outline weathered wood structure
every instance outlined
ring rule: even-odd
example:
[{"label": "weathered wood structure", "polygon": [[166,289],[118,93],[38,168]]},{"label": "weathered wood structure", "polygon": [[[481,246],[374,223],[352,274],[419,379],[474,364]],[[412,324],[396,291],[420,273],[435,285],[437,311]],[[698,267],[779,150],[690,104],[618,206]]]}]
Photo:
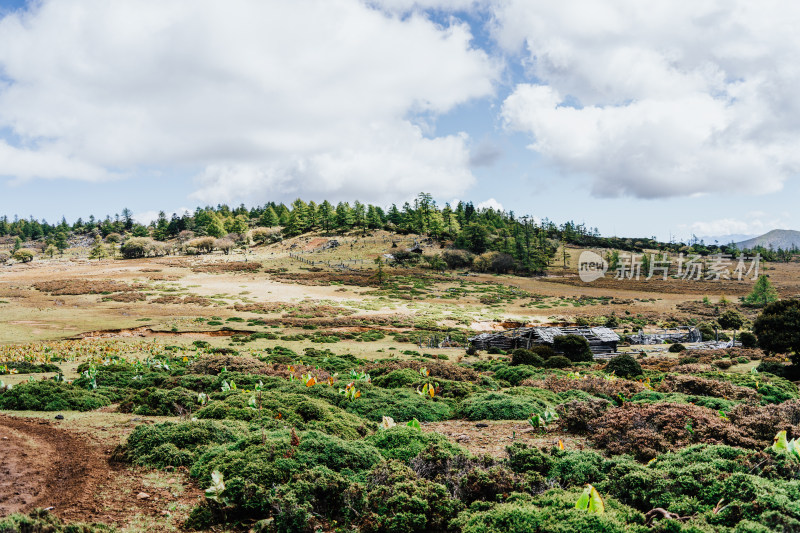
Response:
[{"label": "weathered wood structure", "polygon": [[666,329],[659,331],[645,334],[640,328],[638,334],[630,337],[631,344],[639,345],[643,345],[683,343],[694,343],[702,341],[702,334],[696,327],[690,327],[685,326],[672,329]]},{"label": "weathered wood structure", "polygon": [[599,327],[586,328],[582,327],[522,327],[498,332],[484,333],[468,339],[471,344],[477,349],[484,350],[494,347],[502,349],[506,351],[518,348],[528,348],[537,344],[553,344],[555,337],[566,335],[576,335],[585,337],[593,354],[599,354],[612,353],[616,352],[620,338],[611,328]]}]

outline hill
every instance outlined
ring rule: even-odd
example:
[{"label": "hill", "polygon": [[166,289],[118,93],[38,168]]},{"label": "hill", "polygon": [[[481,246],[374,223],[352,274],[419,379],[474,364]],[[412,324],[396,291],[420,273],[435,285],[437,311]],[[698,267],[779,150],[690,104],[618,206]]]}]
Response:
[{"label": "hill", "polygon": [[757,246],[761,246],[768,249],[776,250],[780,248],[786,250],[794,248],[800,248],[800,231],[790,230],[773,230],[763,235],[740,242],[735,245],[740,249],[751,249]]}]

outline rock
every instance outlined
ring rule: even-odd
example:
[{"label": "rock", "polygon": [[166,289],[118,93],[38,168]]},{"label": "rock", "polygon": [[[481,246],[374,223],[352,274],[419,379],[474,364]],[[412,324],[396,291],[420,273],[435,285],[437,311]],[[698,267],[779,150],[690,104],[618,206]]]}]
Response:
[{"label": "rock", "polygon": [[474,426],[477,428],[485,428],[489,427],[489,425],[485,423],[478,423]]},{"label": "rock", "polygon": [[454,439],[458,442],[470,442],[471,439],[470,438],[468,435],[462,434],[463,435],[459,435]]},{"label": "rock", "polygon": [[150,497],[149,493],[141,492],[137,494],[137,499],[142,500],[149,499]]},{"label": "rock", "polygon": [[58,420],[64,420],[64,416],[61,414],[59,414],[55,416],[55,419]]}]

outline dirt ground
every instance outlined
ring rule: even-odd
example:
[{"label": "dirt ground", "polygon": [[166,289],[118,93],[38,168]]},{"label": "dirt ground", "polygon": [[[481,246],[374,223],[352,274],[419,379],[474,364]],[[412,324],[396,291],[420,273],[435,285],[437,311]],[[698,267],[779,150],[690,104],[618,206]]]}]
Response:
[{"label": "dirt ground", "polygon": [[489,455],[497,459],[506,457],[506,447],[518,442],[541,448],[549,448],[558,445],[560,440],[566,449],[583,449],[589,447],[586,439],[554,432],[533,429],[527,421],[484,421],[451,420],[447,421],[426,423],[422,427],[423,431],[438,433],[446,436],[475,455]]},{"label": "dirt ground", "polygon": [[156,521],[164,528],[169,528],[183,520],[188,509],[195,504],[201,493],[182,472],[173,472],[164,483],[154,483],[152,474],[112,463],[110,458],[113,447],[94,438],[89,434],[59,427],[59,422],[35,417],[25,418],[0,414],[0,517],[16,512],[27,512],[37,508],[52,508],[53,513],[68,521],[100,522],[128,526]]}]

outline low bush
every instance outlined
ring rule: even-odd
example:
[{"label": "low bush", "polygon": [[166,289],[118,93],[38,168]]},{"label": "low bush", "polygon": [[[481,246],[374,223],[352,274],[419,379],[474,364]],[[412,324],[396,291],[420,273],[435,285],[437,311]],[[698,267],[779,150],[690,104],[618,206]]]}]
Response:
[{"label": "low bush", "polygon": [[542,367],[544,364],[544,360],[542,357],[530,350],[519,348],[521,349],[515,349],[512,353],[511,364],[512,366],[521,365],[528,365],[538,367]]},{"label": "low bush", "polygon": [[575,503],[578,499],[582,489],[568,490],[554,489],[536,497],[513,493],[507,502],[489,506],[477,505],[460,514],[454,524],[463,533],[563,533],[586,532],[623,533],[643,533],[650,530],[644,524],[644,517],[641,513],[622,504],[612,498],[604,498],[605,514],[590,513],[575,508]]},{"label": "low bush", "polygon": [[779,377],[785,377],[787,366],[783,363],[779,362],[767,361],[762,361],[756,368],[757,371],[761,373],[769,373]]},{"label": "low bush", "polygon": [[[376,430],[376,425],[354,414],[348,412],[323,400],[299,394],[284,394],[270,391],[251,393],[234,393],[221,400],[214,400],[197,412],[196,416],[201,419],[227,419],[249,421],[269,429],[292,427],[303,430],[317,430],[343,439],[356,440]],[[250,404],[251,400],[255,402],[255,408]]]},{"label": "low bush", "polygon": [[530,418],[535,413],[541,414],[552,405],[534,396],[515,395],[497,392],[489,392],[481,394],[472,395],[463,401],[460,407],[460,414],[471,420],[522,420]]},{"label": "low bush", "polygon": [[683,344],[679,343],[674,343],[668,348],[668,352],[673,353],[678,353],[682,352],[686,350],[686,348]]},{"label": "low bush", "polygon": [[555,337],[553,343],[553,348],[556,352],[561,354],[572,362],[589,361],[593,361],[593,355],[590,349],[587,339],[581,336],[569,334]]},{"label": "low bush", "polygon": [[197,421],[176,423],[170,422],[153,425],[139,425],[133,430],[124,447],[118,449],[115,455],[137,465],[159,468],[170,466],[191,466],[198,456],[210,446],[236,442],[247,434],[244,425],[240,422]]},{"label": "low bush", "polygon": [[372,380],[372,383],[377,386],[385,388],[400,388],[407,387],[419,380],[421,376],[419,372],[408,368],[394,370],[384,375],[376,377]]},{"label": "low bush", "polygon": [[531,366],[527,365],[509,366],[503,365],[494,369],[494,377],[497,379],[506,381],[512,385],[517,385],[526,380],[542,375],[541,371]]},{"label": "low bush", "polygon": [[451,522],[464,507],[462,502],[453,498],[444,485],[416,477],[412,470],[394,461],[376,467],[370,474],[367,481],[366,504],[368,511],[361,530],[366,533],[395,532],[422,533],[432,531],[445,533],[458,531],[450,526]]},{"label": "low bush", "polygon": [[476,370],[460,365],[437,361],[390,360],[388,361],[379,361],[365,366],[363,370],[374,377],[382,375],[398,369],[410,369],[418,372],[423,367],[430,371],[430,375],[431,379],[440,378],[455,381],[476,381],[481,378]]},{"label": "low bush", "polygon": [[26,514],[12,514],[0,519],[0,533],[90,533],[111,532],[115,530],[111,527],[103,524],[95,524],[73,523],[66,524],[58,518],[47,511],[38,509]]},{"label": "low bush", "polygon": [[608,373],[612,373],[619,377],[626,378],[630,378],[642,375],[643,371],[641,366],[630,354],[623,354],[613,358],[608,362],[603,370]]},{"label": "low bush", "polygon": [[757,337],[752,333],[747,331],[743,331],[738,334],[738,339],[741,343],[743,348],[753,349],[757,347],[758,345]]},{"label": "low bush", "polygon": [[699,406],[674,404],[636,404],[626,403],[622,407],[606,411],[600,418],[588,424],[595,444],[613,454],[630,454],[641,460],[648,460],[666,451],[672,451],[697,443],[721,443],[749,448],[763,447],[765,443],[756,440],[743,428],[726,419],[721,418],[717,412]]},{"label": "low bush", "polygon": [[48,380],[44,381],[25,382],[15,386],[11,389],[0,390],[0,409],[17,410],[56,411],[68,410],[85,411],[93,410],[110,404],[109,399],[103,395],[65,383]]},{"label": "low bush", "polygon": [[[39,373],[60,372],[61,370],[59,366],[51,363],[46,363],[38,364],[25,361],[17,361],[15,362],[0,362],[0,367],[5,367],[8,369],[15,369],[19,374]],[[8,372],[0,369],[0,375]]]},{"label": "low bush", "polygon": [[572,366],[572,361],[568,358],[564,356],[557,356],[559,355],[548,358],[544,363],[545,368],[566,368]]},{"label": "low bush", "polygon": [[750,387],[736,386],[729,382],[688,375],[667,375],[657,389],[663,392],[674,392],[683,393],[689,395],[708,396],[749,402],[754,403],[758,403],[761,398],[759,394]]},{"label": "low bush", "polygon": [[197,402],[197,393],[181,387],[171,389],[149,388],[137,391],[129,395],[120,402],[119,412],[151,416],[185,415],[191,413]]},{"label": "low bush", "polygon": [[585,401],[578,401],[578,400],[567,402],[558,406],[555,410],[559,416],[559,425],[563,430],[575,433],[585,433],[591,429],[591,424],[602,416],[613,404],[607,400],[599,398]]},{"label": "low bush", "polygon": [[407,463],[425,449],[434,444],[452,454],[464,453],[463,449],[452,443],[443,435],[436,433],[424,432],[414,428],[399,425],[392,428],[379,431],[368,437],[364,440],[379,450],[386,459],[395,459]]},{"label": "low bush", "polygon": [[536,387],[559,393],[574,390],[580,390],[595,396],[618,402],[623,398],[629,398],[635,394],[648,389],[644,384],[622,379],[608,379],[596,376],[586,375],[577,380],[565,376],[549,375],[543,380],[526,380],[521,385]]}]

